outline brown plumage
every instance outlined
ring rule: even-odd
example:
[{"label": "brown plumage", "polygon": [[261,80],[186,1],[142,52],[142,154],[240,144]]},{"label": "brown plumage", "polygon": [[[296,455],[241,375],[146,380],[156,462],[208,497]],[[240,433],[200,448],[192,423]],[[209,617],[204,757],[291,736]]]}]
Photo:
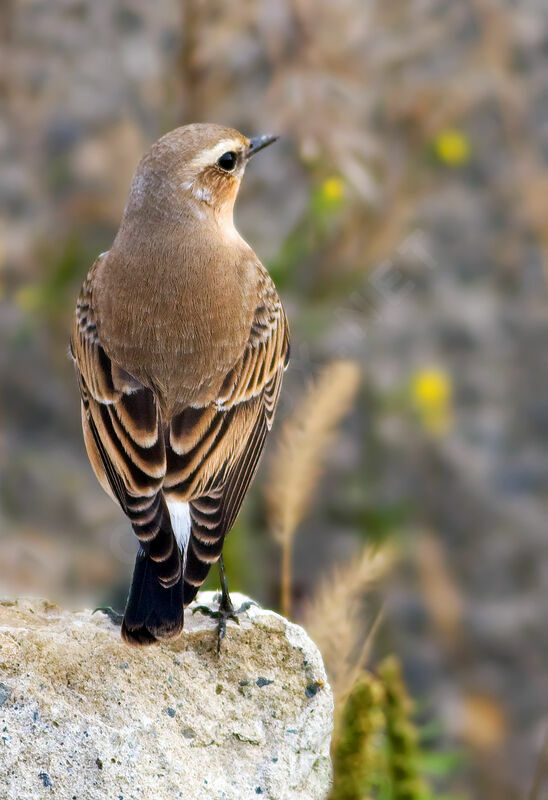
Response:
[{"label": "brown plumage", "polygon": [[71,346],[80,385],[84,441],[94,471],[103,488],[124,509],[141,544],[121,633],[128,642],[142,644],[181,633],[184,607],[192,600],[222,550],[224,539],[234,522],[253,476],[272,422],[289,353],[289,335],[286,317],[270,276],[233,226],[233,205],[248,158],[275,137],[247,138],[233,129],[203,123],[176,129],[155,143],[137,168],[120,228],[111,249],[97,258],[82,287],[73,321]]}]

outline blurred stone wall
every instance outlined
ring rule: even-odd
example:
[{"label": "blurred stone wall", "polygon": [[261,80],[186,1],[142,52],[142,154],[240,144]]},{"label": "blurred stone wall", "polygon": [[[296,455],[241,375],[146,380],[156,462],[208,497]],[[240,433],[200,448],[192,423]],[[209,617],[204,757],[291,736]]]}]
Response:
[{"label": "blurred stone wall", "polygon": [[[66,353],[69,320],[80,282],[97,254],[110,247],[133,171],[147,145],[168,129],[199,118],[236,125],[247,133],[282,132],[284,140],[251,165],[237,210],[239,227],[273,271],[289,311],[293,334],[293,361],[285,383],[279,419],[287,418],[316,367],[331,357],[352,357],[364,366],[365,381],[358,406],[329,455],[322,491],[296,538],[294,602],[297,615],[324,572],[368,541],[392,537],[402,543],[403,564],[385,588],[386,619],[376,637],[378,652],[396,651],[403,659],[412,689],[446,733],[468,747],[468,760],[450,787],[464,796],[511,800],[526,794],[546,724],[548,638],[544,630],[548,573],[548,418],[546,408],[548,125],[548,10],[543,0],[412,1],[406,4],[370,0],[221,3],[130,0],[3,0],[0,10],[0,591],[41,594],[70,603],[123,602],[135,548],[126,524],[91,474],[80,438],[77,389]],[[228,544],[233,581],[266,603],[276,603],[279,576],[260,501],[260,479]]]}]

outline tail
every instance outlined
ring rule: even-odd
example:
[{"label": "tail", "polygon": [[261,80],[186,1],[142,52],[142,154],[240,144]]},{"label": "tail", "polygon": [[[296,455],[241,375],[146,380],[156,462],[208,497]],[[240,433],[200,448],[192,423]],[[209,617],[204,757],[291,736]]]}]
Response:
[{"label": "tail", "polygon": [[158,573],[158,565],[141,549],[136,559],[132,583],[122,625],[122,637],[130,645],[145,645],[154,643],[158,639],[169,639],[179,635],[183,627],[184,612],[183,607],[183,580],[182,571],[177,581],[172,586],[165,586]]},{"label": "tail", "polygon": [[144,498],[140,497],[127,499],[127,512],[141,544],[136,560],[131,588],[122,625],[122,636],[127,643],[137,645],[151,644],[158,639],[175,638],[183,629],[183,600],[182,553],[176,539],[163,493],[159,491],[156,495]]}]

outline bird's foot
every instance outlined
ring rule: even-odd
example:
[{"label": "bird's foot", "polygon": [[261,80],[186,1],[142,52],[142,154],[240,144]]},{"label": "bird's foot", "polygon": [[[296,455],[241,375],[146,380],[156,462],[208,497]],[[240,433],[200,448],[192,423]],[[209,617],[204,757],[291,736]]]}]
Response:
[{"label": "bird's foot", "polygon": [[111,621],[114,625],[121,626],[123,619],[123,615],[115,611],[112,607],[108,606],[109,607],[98,607],[94,609],[93,614],[100,611],[106,615]]},{"label": "bird's foot", "polygon": [[219,597],[219,606],[218,610],[214,610],[206,605],[200,605],[193,608],[192,613],[199,612],[214,619],[218,620],[217,643],[217,652],[220,653],[222,642],[226,635],[226,624],[229,619],[240,625],[239,616],[245,612],[253,605],[257,605],[256,601],[248,600],[243,603],[236,611],[229,597],[227,598],[220,594]]}]

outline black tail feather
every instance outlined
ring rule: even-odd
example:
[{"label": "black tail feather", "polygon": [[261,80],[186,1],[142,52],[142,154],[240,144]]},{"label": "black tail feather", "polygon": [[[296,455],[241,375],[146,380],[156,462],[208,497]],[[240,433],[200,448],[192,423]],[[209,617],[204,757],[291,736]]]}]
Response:
[{"label": "black tail feather", "polygon": [[128,501],[127,512],[132,522],[133,529],[140,541],[143,549],[156,564],[156,574],[161,583],[166,587],[175,585],[180,577],[182,566],[181,553],[175,539],[167,506],[163,496],[161,492],[150,498],[137,498]]},{"label": "black tail feather", "polygon": [[144,645],[153,643],[158,639],[169,639],[179,635],[183,627],[184,612],[183,607],[183,576],[173,585],[165,588],[158,574],[157,564],[141,550],[137,557],[129,596],[122,625],[122,636],[127,643],[135,645]]},{"label": "black tail feather", "polygon": [[194,548],[193,535],[192,533],[187,551],[185,568],[184,573],[184,607],[188,606],[189,603],[193,601],[206,578],[212,565],[213,564],[202,560],[196,555]]}]

